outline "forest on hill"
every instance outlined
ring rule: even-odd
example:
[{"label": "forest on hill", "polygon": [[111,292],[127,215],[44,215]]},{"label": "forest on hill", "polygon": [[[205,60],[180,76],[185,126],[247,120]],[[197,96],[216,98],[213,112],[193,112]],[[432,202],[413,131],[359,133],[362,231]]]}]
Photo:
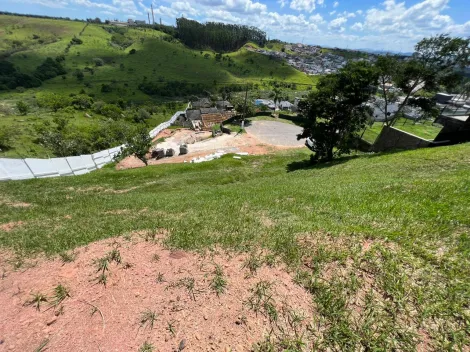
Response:
[{"label": "forest on hill", "polygon": [[234,51],[239,49],[248,42],[253,42],[262,47],[267,43],[266,33],[255,27],[212,22],[202,24],[196,21],[183,18],[176,19],[176,27],[177,37],[186,45],[192,48],[199,49],[204,49],[211,48],[212,50],[224,52]]}]

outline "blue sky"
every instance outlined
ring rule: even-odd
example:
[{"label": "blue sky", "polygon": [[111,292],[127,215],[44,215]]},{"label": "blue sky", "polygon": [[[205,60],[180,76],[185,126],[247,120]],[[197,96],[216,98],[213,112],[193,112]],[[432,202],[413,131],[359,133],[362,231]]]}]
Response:
[{"label": "blue sky", "polygon": [[[338,0],[168,0],[153,0],[155,16],[167,24],[174,24],[176,17],[182,16],[202,21],[216,21],[252,25],[265,30],[269,37],[291,42],[295,42],[352,48],[367,48],[381,50],[404,51],[412,51],[414,44],[422,38],[441,33],[448,33],[458,36],[470,37],[470,10],[467,0],[409,0],[400,2],[396,0],[375,1],[371,0],[352,1]],[[152,0],[1,0],[0,10],[6,11],[78,18],[99,17],[103,19],[123,19],[132,18],[146,20]]]}]

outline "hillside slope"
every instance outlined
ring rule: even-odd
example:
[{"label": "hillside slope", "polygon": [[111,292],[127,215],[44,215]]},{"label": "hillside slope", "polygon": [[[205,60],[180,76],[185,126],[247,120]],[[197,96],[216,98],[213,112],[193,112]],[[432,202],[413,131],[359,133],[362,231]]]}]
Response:
[{"label": "hillside slope", "polygon": [[218,161],[200,164],[165,165],[118,172],[112,169],[104,169],[85,176],[0,183],[0,245],[17,251],[20,261],[23,253],[42,252],[52,255],[101,239],[129,234],[166,234],[164,241],[167,246],[189,250],[221,247],[230,251],[246,251],[252,257],[245,265],[255,272],[262,264],[287,263],[294,280],[312,294],[312,308],[319,318],[310,322],[315,328],[301,338],[320,346],[320,350],[465,350],[469,343],[470,331],[468,309],[470,294],[470,219],[467,214],[470,207],[470,144],[398,153],[352,157],[315,167],[308,166],[308,152],[302,151],[236,160],[227,156]]},{"label": "hillside slope", "polygon": [[[45,90],[70,93],[75,93],[84,87],[89,92],[108,100],[127,95],[137,101],[149,98],[136,88],[143,80],[158,81],[186,81],[190,83],[200,83],[212,86],[214,82],[223,84],[255,82],[275,80],[308,84],[314,84],[313,80],[306,75],[279,61],[271,60],[267,57],[241,49],[237,52],[225,55],[220,61],[216,60],[215,53],[192,50],[178,43],[162,40],[168,35],[151,29],[136,28],[120,30],[107,26],[77,22],[28,18],[0,15],[0,28],[4,28],[5,35],[0,38],[0,47],[2,51],[15,49],[20,50],[7,58],[25,73],[31,72],[48,56],[54,57],[65,53],[66,58],[65,63],[68,73],[65,78],[57,77],[48,81],[36,91]],[[93,68],[94,72],[86,71],[84,81],[79,81],[72,75],[75,70],[83,70],[87,67]],[[82,45],[72,45],[69,51],[65,52],[68,43],[75,35],[84,41]],[[101,83],[112,83],[113,93],[101,94]],[[33,39],[33,35],[55,42],[48,44],[38,44],[38,39]],[[96,59],[102,59],[104,64],[98,68],[95,64]],[[137,50],[135,55],[128,54],[132,49]],[[13,44],[13,40],[19,40],[21,44]],[[4,92],[1,96],[8,97]]]}]

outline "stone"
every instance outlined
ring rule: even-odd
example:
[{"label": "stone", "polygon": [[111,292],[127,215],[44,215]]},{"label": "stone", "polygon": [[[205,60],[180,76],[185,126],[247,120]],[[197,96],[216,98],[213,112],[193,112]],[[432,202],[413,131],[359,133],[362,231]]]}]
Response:
[{"label": "stone", "polygon": [[166,157],[171,157],[175,155],[175,153],[174,149],[170,148],[166,150]]},{"label": "stone", "polygon": [[57,321],[57,317],[54,317],[52,318],[46,322],[46,325],[49,326],[53,324]]},{"label": "stone", "polygon": [[152,149],[151,153],[151,157],[153,158],[160,159],[165,157],[165,150],[162,148],[155,148],[157,149]]},{"label": "stone", "polygon": [[178,154],[183,155],[184,155],[188,153],[188,149],[187,145],[181,145],[180,148],[180,153]]}]

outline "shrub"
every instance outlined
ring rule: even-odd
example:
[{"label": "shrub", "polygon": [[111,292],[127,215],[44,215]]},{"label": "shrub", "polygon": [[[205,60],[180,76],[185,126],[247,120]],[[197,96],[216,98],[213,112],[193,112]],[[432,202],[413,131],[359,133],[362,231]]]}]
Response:
[{"label": "shrub", "polygon": [[102,84],[101,88],[101,92],[103,93],[107,93],[112,91],[112,88],[110,84]]},{"label": "shrub", "polygon": [[145,109],[141,108],[142,109],[139,109],[137,113],[134,117],[134,121],[138,123],[144,122],[146,120],[151,118],[151,114]]},{"label": "shrub", "polygon": [[95,65],[95,66],[99,67],[97,66],[102,66],[104,65],[104,61],[100,58],[93,58],[93,61]]},{"label": "shrub", "polygon": [[25,115],[29,112],[29,107],[26,103],[22,101],[18,101],[16,105],[16,106],[18,110],[19,114],[24,116]]},{"label": "shrub", "polygon": [[10,126],[5,126],[7,127],[2,127],[0,130],[0,150],[5,150],[11,148],[11,143],[15,134],[15,130],[14,127]]},{"label": "shrub", "polygon": [[75,37],[71,39],[70,44],[75,45],[79,45],[83,44],[83,41],[79,38]]},{"label": "shrub", "polygon": [[102,110],[105,105],[106,104],[102,101],[96,101],[92,106],[93,111],[96,113],[101,114],[102,112]]},{"label": "shrub", "polygon": [[112,120],[117,120],[121,118],[122,111],[118,106],[111,104],[105,104],[101,109],[100,113],[105,116],[114,119]]},{"label": "shrub", "polygon": [[90,108],[93,104],[93,99],[87,95],[85,94],[80,94],[73,97],[71,102],[75,109],[82,110],[84,110]]},{"label": "shrub", "polygon": [[43,107],[51,109],[54,111],[57,111],[70,105],[71,101],[70,97],[53,93],[44,92],[42,93],[37,93],[36,100],[39,107]]},{"label": "shrub", "polygon": [[80,70],[78,68],[74,73],[73,75],[77,78],[78,81],[83,81],[84,77],[84,73]]},{"label": "shrub", "polygon": [[60,75],[64,75],[66,72],[65,68],[64,68],[60,62],[49,57],[48,57],[41,65],[36,68],[34,75],[39,79],[43,81],[49,79],[53,78]]}]

